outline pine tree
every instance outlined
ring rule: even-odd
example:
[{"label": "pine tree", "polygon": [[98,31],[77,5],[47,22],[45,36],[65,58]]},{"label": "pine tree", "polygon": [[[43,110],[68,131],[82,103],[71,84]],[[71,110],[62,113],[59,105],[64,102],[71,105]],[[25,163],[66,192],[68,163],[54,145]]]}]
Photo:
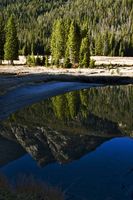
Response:
[{"label": "pine tree", "polygon": [[28,46],[27,43],[26,43],[23,48],[22,51],[23,49],[23,54],[24,56],[28,56],[29,54],[28,50]]},{"label": "pine tree", "polygon": [[89,67],[90,59],[90,54],[89,41],[88,37],[84,37],[86,38],[83,38],[81,44],[79,57],[79,61],[80,67]]},{"label": "pine tree", "polygon": [[12,15],[8,20],[6,28],[6,42],[4,46],[4,54],[5,52],[4,58],[9,61],[10,61],[10,64],[13,64],[13,60],[19,59],[18,58],[18,40],[16,27],[14,18]]},{"label": "pine tree", "polygon": [[51,52],[53,60],[53,61],[55,64],[59,64],[60,59],[64,57],[65,47],[65,40],[64,35],[65,37],[64,28],[64,24],[62,20],[58,20],[54,23],[53,28],[51,40]]},{"label": "pine tree", "polygon": [[104,56],[108,56],[110,53],[110,42],[109,44],[110,40],[108,32],[105,32],[103,36],[103,54]]},{"label": "pine tree", "polygon": [[95,55],[98,56],[102,56],[103,54],[103,39],[101,35],[98,35],[95,39]]},{"label": "pine tree", "polygon": [[116,47],[115,40],[115,35],[113,33],[110,38],[110,55],[113,56],[115,55],[115,45]]},{"label": "pine tree", "polygon": [[67,44],[66,53],[66,59],[69,58],[71,63],[74,64],[79,62],[79,57],[80,41],[80,30],[78,26],[75,22],[72,22],[70,27],[70,31],[69,31]]},{"label": "pine tree", "polygon": [[64,19],[64,35],[65,33],[64,38],[65,44],[64,48],[66,49],[66,45],[68,38],[68,34],[70,30],[71,20],[70,19],[66,19],[65,21]]},{"label": "pine tree", "polygon": [[2,64],[2,60],[4,59],[4,50],[5,36],[4,24],[4,20],[2,16],[0,16],[0,64]]},{"label": "pine tree", "polygon": [[124,53],[123,44],[124,43],[120,42],[119,51],[119,56],[124,56]]}]

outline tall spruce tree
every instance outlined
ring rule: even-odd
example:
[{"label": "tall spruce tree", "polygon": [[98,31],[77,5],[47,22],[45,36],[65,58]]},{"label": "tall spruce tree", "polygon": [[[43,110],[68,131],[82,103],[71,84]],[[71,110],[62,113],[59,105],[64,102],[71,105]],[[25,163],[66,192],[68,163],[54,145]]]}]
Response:
[{"label": "tall spruce tree", "polygon": [[108,42],[110,42],[109,38],[110,40],[109,35],[109,33],[107,32],[105,32],[103,36],[103,55],[106,56],[110,55],[110,43]]},{"label": "tall spruce tree", "polygon": [[110,56],[114,56],[115,54],[115,45],[116,47],[115,40],[115,35],[113,34],[111,34],[110,39]]},{"label": "tall spruce tree", "polygon": [[80,50],[79,59],[79,63],[80,67],[89,67],[90,61],[90,52],[89,41],[88,37],[86,37],[82,39]]},{"label": "tall spruce tree", "polygon": [[4,26],[5,28],[4,20],[3,16],[0,16],[0,64],[2,64],[2,60],[4,59],[4,49],[5,37],[5,33]]},{"label": "tall spruce tree", "polygon": [[102,56],[103,54],[103,39],[102,35],[98,35],[97,37],[96,35],[95,42],[95,55],[98,56]]},{"label": "tall spruce tree", "polygon": [[67,46],[66,51],[66,61],[69,57],[71,63],[74,64],[79,62],[79,57],[80,41],[80,30],[78,25],[76,24],[78,23],[72,22],[71,21],[70,30],[68,36]]},{"label": "tall spruce tree", "polygon": [[4,47],[4,54],[5,52],[4,58],[10,62],[10,64],[13,64],[13,60],[19,59],[18,58],[18,51],[19,47],[18,46],[18,42],[17,31],[14,18],[12,15],[8,20],[6,28],[6,41]]},{"label": "tall spruce tree", "polygon": [[62,20],[58,20],[54,23],[53,28],[51,39],[51,52],[54,64],[59,64],[59,60],[64,57],[65,49],[65,39],[64,24]]}]

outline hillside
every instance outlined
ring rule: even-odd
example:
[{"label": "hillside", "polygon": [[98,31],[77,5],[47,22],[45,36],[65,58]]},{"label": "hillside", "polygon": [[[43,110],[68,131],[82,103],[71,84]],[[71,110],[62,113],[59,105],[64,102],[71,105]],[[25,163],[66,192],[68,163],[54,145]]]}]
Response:
[{"label": "hillside", "polygon": [[[76,20],[80,26],[82,30],[82,35],[88,32],[90,36],[90,40],[91,52],[93,55],[96,54],[110,55],[131,56],[133,55],[133,26],[132,22],[133,18],[133,4],[132,0],[121,0],[117,1],[111,0],[88,0],[55,0],[57,1],[51,0],[0,0],[0,11],[6,17],[10,16],[12,13],[16,16],[18,28],[18,32],[20,44],[20,50],[26,45],[30,49],[34,48],[35,53],[42,53],[47,50],[49,51],[49,40],[53,23],[55,19],[60,18],[68,21],[72,19]],[[99,41],[103,41],[107,42],[104,46],[104,52],[94,51],[94,47],[97,43],[98,49],[100,45],[101,45]],[[107,46],[110,45],[110,41],[114,48],[110,47],[112,51],[107,51]]]}]

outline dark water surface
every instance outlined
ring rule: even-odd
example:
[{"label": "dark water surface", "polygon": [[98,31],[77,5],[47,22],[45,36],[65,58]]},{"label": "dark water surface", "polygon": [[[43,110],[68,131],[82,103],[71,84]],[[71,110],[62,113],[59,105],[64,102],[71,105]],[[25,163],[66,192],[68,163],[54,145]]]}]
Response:
[{"label": "dark water surface", "polygon": [[133,85],[127,85],[125,86],[112,86],[84,89],[77,91],[69,92],[60,96],[56,96],[24,108],[12,114],[6,119],[0,122],[0,172],[4,173],[11,179],[15,178],[21,174],[34,175],[35,178],[43,180],[49,184],[61,187],[70,200],[128,200],[133,199],[133,142],[132,138],[133,134]]}]

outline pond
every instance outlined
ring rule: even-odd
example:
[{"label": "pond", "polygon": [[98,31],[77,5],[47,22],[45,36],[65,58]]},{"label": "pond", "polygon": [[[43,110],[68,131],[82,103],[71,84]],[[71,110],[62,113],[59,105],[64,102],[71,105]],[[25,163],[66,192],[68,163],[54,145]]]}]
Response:
[{"label": "pond", "polygon": [[133,199],[133,111],[133,85],[125,85],[123,86],[111,86],[97,87],[77,90],[60,95],[48,98],[24,107],[14,112],[0,122],[0,172],[5,174],[11,180],[17,177],[21,174],[32,175],[37,179],[42,180],[51,185],[60,187],[66,193],[69,200],[128,200]]}]

